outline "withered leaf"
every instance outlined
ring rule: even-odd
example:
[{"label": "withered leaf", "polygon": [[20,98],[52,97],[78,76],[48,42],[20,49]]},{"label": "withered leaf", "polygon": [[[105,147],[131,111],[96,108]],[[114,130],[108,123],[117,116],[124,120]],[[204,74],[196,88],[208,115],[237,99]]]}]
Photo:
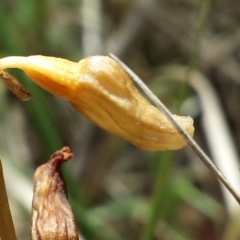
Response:
[{"label": "withered leaf", "polygon": [[32,98],[32,94],[27,90],[25,86],[24,86],[13,76],[10,73],[2,71],[1,73],[0,71],[0,77],[7,86],[11,92],[17,96],[21,101],[27,101]]},{"label": "withered leaf", "polygon": [[36,171],[34,177],[34,194],[32,204],[32,217],[31,236],[31,240],[75,240],[79,239],[77,230],[72,211],[67,199],[66,192],[66,187],[60,170],[62,163],[70,159],[73,155],[68,147],[64,147],[59,151],[55,152],[47,163],[40,166]]}]

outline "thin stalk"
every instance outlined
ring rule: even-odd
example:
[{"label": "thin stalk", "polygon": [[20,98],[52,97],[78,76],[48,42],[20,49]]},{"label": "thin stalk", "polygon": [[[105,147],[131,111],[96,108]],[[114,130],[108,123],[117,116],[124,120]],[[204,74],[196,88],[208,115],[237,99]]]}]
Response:
[{"label": "thin stalk", "polygon": [[196,66],[199,54],[200,45],[201,39],[203,35],[205,29],[209,14],[210,14],[212,4],[213,0],[205,0],[202,5],[200,12],[199,21],[198,25],[196,28],[194,35],[193,41],[193,45],[190,53],[188,67],[185,78],[184,84],[181,90],[180,89],[180,94],[178,98],[178,107],[179,109],[179,104],[181,104],[189,89],[187,83],[188,83],[190,79],[190,75],[192,71],[195,67]]},{"label": "thin stalk", "polygon": [[209,169],[219,180],[229,191],[239,204],[240,204],[240,196],[239,194],[232,186],[222,173],[212,161],[195,141],[175,120],[172,114],[166,106],[160,101],[140,78],[129,68],[119,59],[114,55],[110,54],[111,57],[120,64],[120,65],[132,79],[145,93],[149,98],[155,105],[168,119],[173,126],[181,135],[196,154]]},{"label": "thin stalk", "polygon": [[0,210],[1,214],[0,221],[0,239],[3,240],[17,240],[14,227],[10,209],[9,205],[8,200],[4,179],[2,166],[1,159],[0,161]]},{"label": "thin stalk", "polygon": [[149,240],[153,239],[153,235],[158,218],[164,213],[160,210],[163,210],[164,204],[163,205],[164,197],[164,192],[166,185],[167,180],[169,175],[169,171],[171,166],[172,161],[171,160],[172,156],[171,152],[169,152],[170,154],[164,156],[164,158],[159,161],[156,184],[155,183],[154,193],[151,206],[150,214],[148,218],[147,223],[144,228],[143,233],[141,240]]},{"label": "thin stalk", "polygon": [[205,0],[202,5],[201,12],[200,10],[199,22],[195,32],[193,42],[193,46],[190,54],[188,68],[186,75],[186,82],[190,81],[189,80],[190,74],[194,67],[195,67],[199,54],[200,44],[201,38],[205,29],[207,20],[210,13],[211,7],[213,0]]}]

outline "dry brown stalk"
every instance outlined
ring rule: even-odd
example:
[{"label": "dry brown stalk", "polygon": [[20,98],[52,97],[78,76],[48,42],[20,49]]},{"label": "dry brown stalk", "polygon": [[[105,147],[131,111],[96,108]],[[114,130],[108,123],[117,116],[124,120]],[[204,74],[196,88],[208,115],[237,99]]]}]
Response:
[{"label": "dry brown stalk", "polygon": [[3,81],[8,87],[10,91],[16,95],[21,101],[27,101],[32,98],[32,94],[13,76],[7,72],[2,71],[1,73],[0,71],[0,77]]}]

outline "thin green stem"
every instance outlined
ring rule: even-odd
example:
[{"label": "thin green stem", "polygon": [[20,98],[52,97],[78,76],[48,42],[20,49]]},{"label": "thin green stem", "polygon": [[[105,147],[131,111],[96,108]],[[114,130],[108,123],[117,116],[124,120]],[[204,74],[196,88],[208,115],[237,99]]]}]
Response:
[{"label": "thin green stem", "polygon": [[169,174],[170,166],[171,166],[172,152],[168,152],[164,154],[164,158],[159,161],[156,184],[154,189],[154,193],[151,206],[150,214],[146,224],[144,228],[143,234],[141,238],[141,240],[149,240],[153,239],[153,236],[156,224],[157,224],[157,220],[162,217],[163,213],[164,203],[163,205],[164,199],[164,192]]},{"label": "thin green stem", "polygon": [[190,54],[189,61],[189,66],[188,70],[186,74],[186,81],[189,81],[189,75],[192,70],[195,66],[199,55],[200,44],[204,30],[206,29],[206,25],[211,9],[211,7],[213,0],[205,0],[202,5],[201,12],[200,10],[199,22],[195,32],[193,42],[193,46]]},{"label": "thin green stem", "polygon": [[0,161],[0,210],[1,214],[0,221],[0,239],[3,240],[17,240],[14,227],[10,209],[9,205],[8,200],[4,179],[2,166],[1,159]]},{"label": "thin green stem", "polygon": [[205,0],[202,5],[200,12],[199,21],[195,31],[193,41],[193,45],[190,53],[188,67],[185,78],[184,86],[180,89],[180,93],[178,98],[177,99],[177,104],[176,104],[178,109],[188,92],[188,85],[190,74],[195,67],[196,66],[199,55],[200,44],[204,31],[206,28],[206,24],[210,13],[213,0]]}]

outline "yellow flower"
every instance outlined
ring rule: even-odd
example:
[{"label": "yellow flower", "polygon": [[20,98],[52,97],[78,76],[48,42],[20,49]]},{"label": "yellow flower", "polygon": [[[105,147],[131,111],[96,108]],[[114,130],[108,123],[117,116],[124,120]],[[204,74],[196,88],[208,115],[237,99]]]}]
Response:
[{"label": "yellow flower", "polygon": [[[75,109],[94,123],[106,130],[126,140],[144,150],[175,150],[183,147],[187,144],[174,127],[169,122],[165,116],[154,106],[149,103],[139,92],[123,69],[112,59],[106,56],[97,56],[89,57],[78,62],[73,62],[59,58],[40,56],[31,56],[27,57],[8,57],[0,59],[0,72],[7,68],[21,68],[33,81],[46,90],[55,95],[63,98],[70,102]],[[188,117],[175,116],[176,121],[192,136],[194,131],[193,122],[192,118]]]}]

